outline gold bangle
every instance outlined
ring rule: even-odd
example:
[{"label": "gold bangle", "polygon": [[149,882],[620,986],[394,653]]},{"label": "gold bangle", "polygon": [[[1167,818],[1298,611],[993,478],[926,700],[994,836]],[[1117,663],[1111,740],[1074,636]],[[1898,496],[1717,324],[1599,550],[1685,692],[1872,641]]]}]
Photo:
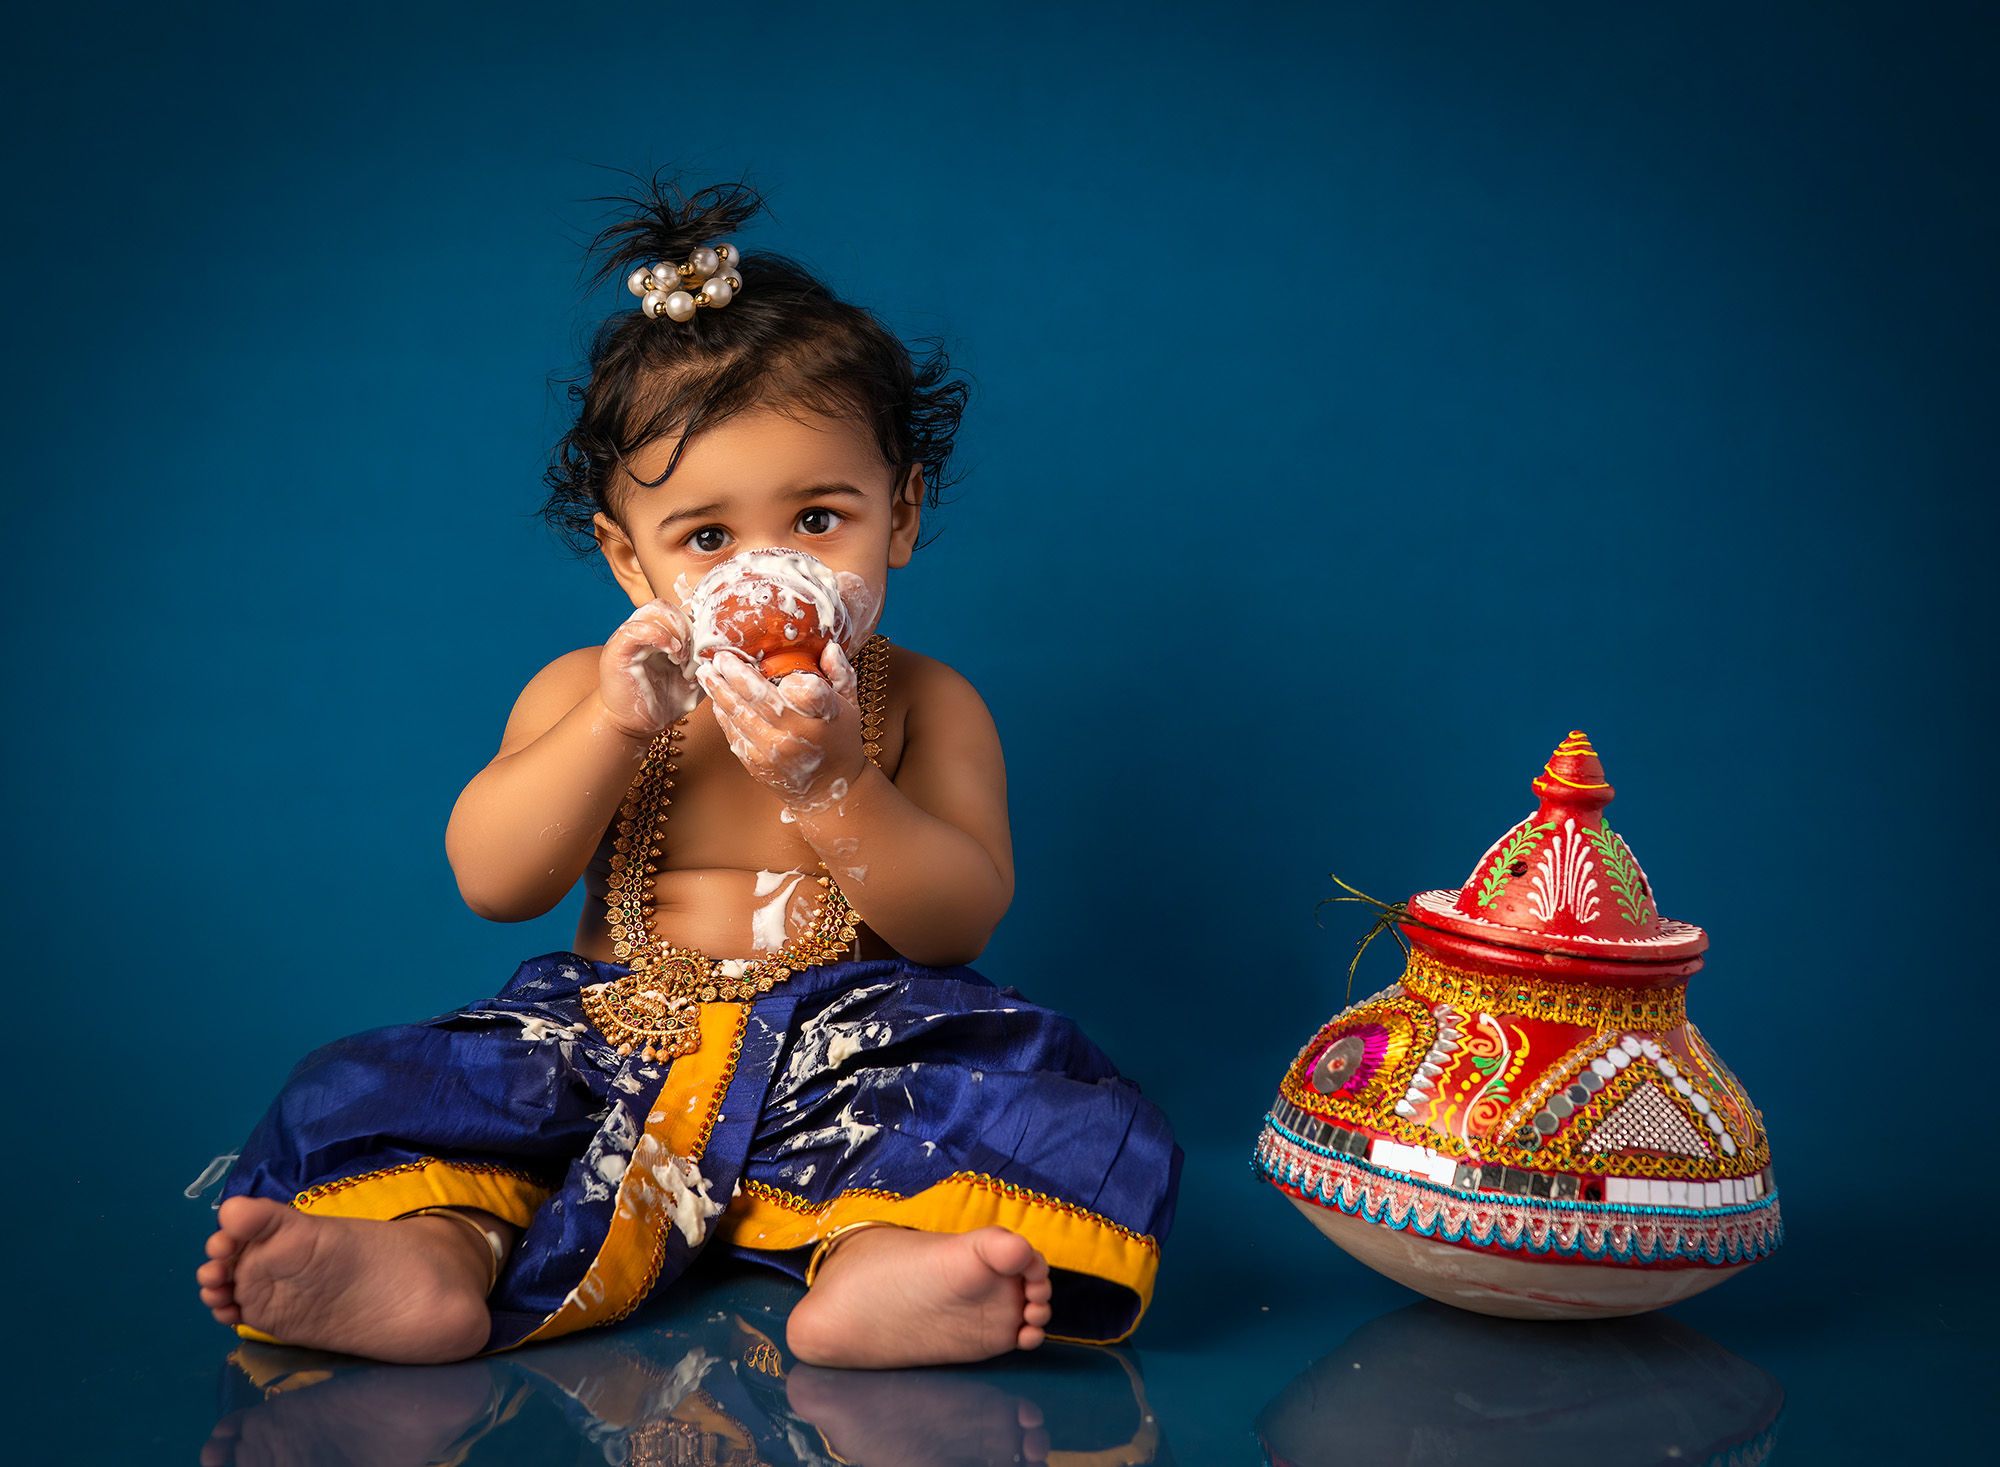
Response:
[{"label": "gold bangle", "polygon": [[487,1228],[456,1207],[439,1205],[422,1208],[398,1216],[396,1220],[430,1216],[446,1217],[472,1230],[490,1254],[489,1277],[484,1295],[490,1295],[496,1285],[507,1250],[505,1239],[498,1233]]},{"label": "gold bangle", "polygon": [[837,1244],[848,1236],[863,1230],[886,1227],[907,1230],[904,1225],[881,1219],[868,1219],[844,1225],[836,1229],[817,1245],[808,1261],[804,1275],[804,1281],[808,1288],[812,1286],[826,1259]]}]

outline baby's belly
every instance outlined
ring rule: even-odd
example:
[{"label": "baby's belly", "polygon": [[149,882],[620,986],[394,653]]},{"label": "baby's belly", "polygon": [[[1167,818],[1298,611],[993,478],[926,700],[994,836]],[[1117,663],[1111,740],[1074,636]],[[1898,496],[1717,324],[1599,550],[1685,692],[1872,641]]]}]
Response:
[{"label": "baby's belly", "polygon": [[[664,944],[693,949],[715,958],[750,958],[777,951],[788,941],[812,929],[823,892],[816,879],[821,873],[817,865],[785,871],[750,871],[726,868],[677,870],[661,873],[656,880],[654,931]],[[594,880],[578,928],[577,952],[600,961],[616,961],[607,925],[602,890]]]}]

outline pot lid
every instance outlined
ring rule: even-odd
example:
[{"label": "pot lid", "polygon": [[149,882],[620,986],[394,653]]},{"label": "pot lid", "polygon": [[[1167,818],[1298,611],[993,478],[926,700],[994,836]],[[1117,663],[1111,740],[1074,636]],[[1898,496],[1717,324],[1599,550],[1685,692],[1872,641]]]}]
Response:
[{"label": "pot lid", "polygon": [[1654,962],[1696,955],[1708,947],[1707,934],[1697,926],[1661,917],[1653,888],[1628,845],[1603,816],[1614,795],[1597,754],[1582,731],[1574,731],[1558,746],[1531,787],[1541,802],[1534,813],[1507,832],[1483,855],[1462,889],[1419,892],[1408,903],[1412,917],[1423,925],[1502,946],[1617,960]]}]

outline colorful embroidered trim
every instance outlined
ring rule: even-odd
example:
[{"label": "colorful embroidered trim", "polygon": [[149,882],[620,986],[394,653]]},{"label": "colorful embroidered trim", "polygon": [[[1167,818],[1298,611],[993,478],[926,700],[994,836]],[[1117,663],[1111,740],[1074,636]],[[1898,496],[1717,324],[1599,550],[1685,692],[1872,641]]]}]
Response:
[{"label": "colorful embroidered trim", "polygon": [[1383,1226],[1455,1244],[1588,1262],[1640,1266],[1735,1266],[1767,1256],[1782,1240],[1782,1224],[1775,1190],[1753,1203],[1715,1209],[1550,1200],[1489,1193],[1466,1194],[1439,1184],[1387,1174],[1359,1161],[1316,1154],[1267,1123],[1252,1159],[1252,1171],[1288,1194]]},{"label": "colorful embroidered trim", "polygon": [[753,1251],[784,1252],[813,1245],[833,1230],[854,1221],[880,1219],[932,1232],[961,1232],[988,1225],[1001,1225],[1029,1239],[1052,1266],[1090,1275],[1130,1288],[1140,1303],[1132,1322],[1116,1339],[1127,1338],[1150,1303],[1161,1249],[1155,1238],[1132,1231],[1077,1205],[977,1173],[959,1172],[908,1197],[882,1189],[852,1189],[819,1203],[758,1182],[748,1182],[717,1225],[714,1240]]},{"label": "colorful embroidered trim", "polygon": [[1621,1027],[1659,1032],[1672,1029],[1686,1023],[1685,984],[1642,989],[1601,986],[1591,980],[1560,982],[1517,975],[1507,977],[1454,967],[1417,948],[1411,948],[1402,986],[1434,1003],[1450,1003],[1463,1009],[1528,1017],[1594,1029]]},{"label": "colorful embroidered trim", "polygon": [[910,1197],[884,1189],[870,1188],[849,1189],[824,1202],[816,1202],[755,1181],[745,1183],[745,1192],[799,1213],[824,1215],[849,1198],[905,1201],[931,1194],[936,1188],[961,1184],[978,1188],[1012,1200],[1021,1201],[1067,1213],[1158,1254],[1161,1246],[1153,1236],[1135,1232],[1063,1199],[1004,1182],[982,1173],[961,1171]]}]

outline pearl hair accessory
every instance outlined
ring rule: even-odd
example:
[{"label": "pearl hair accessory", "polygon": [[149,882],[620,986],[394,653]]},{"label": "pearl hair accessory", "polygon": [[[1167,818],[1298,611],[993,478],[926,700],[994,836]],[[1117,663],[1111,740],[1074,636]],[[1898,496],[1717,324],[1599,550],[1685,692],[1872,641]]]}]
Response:
[{"label": "pearl hair accessory", "polygon": [[727,305],[744,283],[737,267],[741,256],[731,243],[696,248],[685,263],[675,266],[664,262],[635,269],[627,279],[627,289],[641,299],[639,311],[654,320],[663,314],[683,323],[693,317],[698,307],[718,308]]}]

